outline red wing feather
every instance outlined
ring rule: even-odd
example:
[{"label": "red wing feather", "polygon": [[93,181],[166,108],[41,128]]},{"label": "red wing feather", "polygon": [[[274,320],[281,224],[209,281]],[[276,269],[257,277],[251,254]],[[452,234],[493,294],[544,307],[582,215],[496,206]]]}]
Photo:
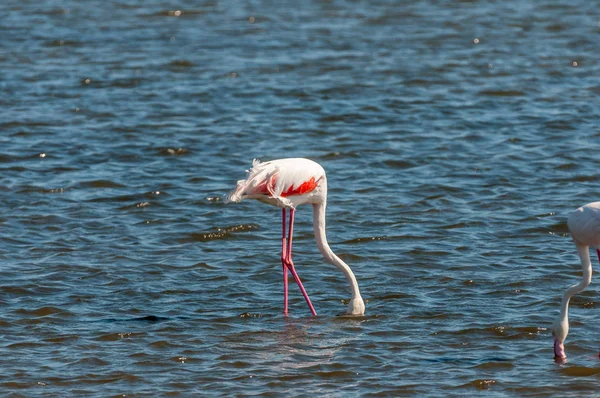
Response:
[{"label": "red wing feather", "polygon": [[311,177],[311,179],[302,183],[302,184],[295,188],[292,186],[285,192],[280,193],[283,198],[284,197],[295,195],[300,195],[311,192],[317,187],[317,183],[315,177]]}]

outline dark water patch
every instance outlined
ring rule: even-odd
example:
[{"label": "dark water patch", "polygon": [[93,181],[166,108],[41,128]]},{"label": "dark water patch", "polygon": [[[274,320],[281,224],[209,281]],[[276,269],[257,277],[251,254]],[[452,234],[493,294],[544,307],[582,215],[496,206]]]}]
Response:
[{"label": "dark water patch", "polygon": [[0,290],[3,294],[19,296],[25,296],[30,295],[34,292],[33,291],[20,286],[0,286]]},{"label": "dark water patch", "polygon": [[191,68],[195,66],[196,65],[192,62],[184,59],[177,59],[179,60],[174,60],[168,63],[167,66],[172,70],[176,70],[174,71],[181,70]]},{"label": "dark water patch", "polygon": [[361,111],[366,112],[372,112],[376,113],[381,111],[382,109],[376,106],[372,105],[368,105],[361,108]]},{"label": "dark water patch", "polygon": [[204,262],[199,262],[192,264],[188,265],[182,264],[161,264],[158,266],[162,269],[170,271],[195,270],[193,269],[208,270],[217,270],[221,268],[214,266],[208,264]]},{"label": "dark water patch", "polygon": [[204,10],[190,9],[174,9],[170,10],[165,10],[153,13],[142,13],[137,15],[138,17],[143,18],[155,18],[159,17],[180,18],[187,18],[199,16],[203,15],[205,12]]},{"label": "dark water patch", "polygon": [[425,87],[429,87],[433,85],[445,84],[449,84],[447,81],[443,80],[438,80],[416,79],[410,79],[403,82],[406,86]]},{"label": "dark water patch", "polygon": [[600,176],[594,175],[578,175],[573,177],[572,177],[570,181],[583,182],[595,182],[599,180],[600,180]]},{"label": "dark water patch", "polygon": [[444,225],[439,227],[438,228],[446,230],[449,229],[457,229],[464,228],[468,227],[468,224],[461,222],[462,223],[457,223],[448,225]]},{"label": "dark water patch", "polygon": [[414,299],[415,296],[411,294],[401,293],[391,293],[379,296],[374,296],[373,299],[376,300],[384,301],[389,300],[405,300]]},{"label": "dark water patch", "polygon": [[[332,319],[333,321],[342,322],[348,322],[352,324],[359,324],[365,321],[370,317],[374,317],[376,316],[364,315],[354,315],[343,312],[335,315]],[[344,305],[348,305],[349,300],[341,300]],[[369,301],[365,300],[365,304],[367,305]]]},{"label": "dark water patch", "polygon": [[468,383],[461,386],[461,387],[466,388],[474,388],[478,390],[488,390],[493,388],[497,383],[497,381],[493,379],[477,379]]},{"label": "dark water patch", "polygon": [[37,13],[44,15],[53,16],[61,16],[66,15],[70,13],[70,9],[69,8],[57,7],[53,7],[49,8],[43,8],[37,11]]},{"label": "dark water patch", "polygon": [[[551,212],[549,213],[545,213],[529,215],[519,220],[519,222],[524,223],[529,223],[537,221],[537,220],[549,217],[555,217],[557,213]],[[566,223],[562,222],[558,224],[564,224]]]},{"label": "dark water patch", "polygon": [[340,157],[342,157],[357,158],[361,156],[358,153],[354,152],[330,152],[320,157],[316,157],[316,159],[324,159],[322,160],[332,159]]},{"label": "dark water patch", "polygon": [[69,344],[80,339],[80,336],[76,335],[64,335],[62,336],[45,338],[43,341],[48,343],[57,344]]},{"label": "dark water patch", "polygon": [[548,25],[544,28],[548,31],[551,32],[560,32],[566,29],[567,27],[566,25],[558,23],[554,23],[552,24]]},{"label": "dark water patch", "polygon": [[102,82],[98,81],[94,76],[94,78],[86,76],[87,77],[80,78],[79,81],[79,85],[84,88],[88,87],[91,88],[102,88],[103,86]]},{"label": "dark water patch", "polygon": [[[594,302],[592,298],[586,297],[586,295],[589,296],[589,292],[585,291],[587,292],[583,292],[572,298],[571,302],[571,306],[575,308],[594,308],[596,307],[596,303]],[[578,275],[577,279],[581,277],[579,276]],[[568,278],[564,278],[564,279],[569,280]],[[562,289],[563,291],[566,289]],[[576,322],[575,320],[572,322]]]},{"label": "dark water patch", "polygon": [[84,358],[78,359],[70,364],[71,365],[75,366],[88,367],[95,367],[93,368],[110,366],[110,362],[104,360],[100,358],[94,357],[88,357]]},{"label": "dark water patch", "polygon": [[447,363],[462,364],[466,364],[471,365],[474,361],[475,360],[471,357],[464,356],[460,357],[440,356],[434,358],[428,359],[428,362],[433,363]]},{"label": "dark water patch", "polygon": [[[121,322],[130,323],[128,322],[135,323],[153,323],[164,322],[176,319],[181,320],[189,319],[188,317],[182,316],[172,317],[174,318],[151,315],[146,316],[131,318],[107,318],[99,320],[99,322],[118,323],[123,323]],[[132,310],[131,313],[136,312]]]},{"label": "dark water patch", "polygon": [[400,169],[407,169],[417,166],[411,162],[407,161],[399,160],[387,160],[383,162],[384,164],[393,168]]},{"label": "dark water patch", "polygon": [[331,371],[317,371],[312,374],[318,378],[327,380],[330,379],[352,379],[356,376],[356,372],[345,370],[335,370]]},{"label": "dark water patch", "polygon": [[[563,221],[546,226],[535,227],[529,228],[523,228],[519,231],[526,236],[536,234],[562,234],[567,237],[569,233],[568,225],[564,219]],[[527,225],[525,222],[521,225]]]},{"label": "dark water patch", "polygon": [[106,374],[97,374],[89,373],[78,379],[78,383],[85,384],[101,385],[106,384],[110,384],[121,381],[130,383],[143,381],[143,378],[137,376],[133,374],[121,371],[116,371]]},{"label": "dark water patch", "polygon": [[178,346],[178,345],[173,343],[173,342],[165,340],[158,340],[160,341],[155,341],[149,344],[150,347],[154,349],[161,350],[168,350],[179,347]]},{"label": "dark water patch", "polygon": [[83,44],[80,42],[75,40],[55,39],[56,40],[51,40],[46,42],[46,46],[51,47],[79,47]]},{"label": "dark water patch", "polygon": [[169,194],[167,191],[163,190],[158,190],[154,191],[145,192],[144,197],[151,199],[163,198],[169,195]]},{"label": "dark water patch", "polygon": [[22,308],[23,309],[18,309],[14,312],[25,316],[36,317],[46,317],[52,315],[58,314],[61,318],[68,317],[72,317],[75,315],[70,312],[60,308],[48,306],[30,310]]},{"label": "dark water patch", "polygon": [[254,231],[259,229],[259,225],[255,224],[242,224],[226,227],[218,227],[215,231],[207,232],[193,233],[189,235],[188,240],[190,241],[203,242],[224,239],[230,238],[233,235],[244,232],[249,232]]},{"label": "dark water patch", "polygon": [[59,188],[44,188],[39,190],[40,193],[49,194],[61,194],[65,192],[66,188],[59,187]]},{"label": "dark water patch", "polygon": [[427,311],[423,311],[422,313],[409,315],[410,318],[415,319],[428,319],[443,318],[441,319],[456,318],[461,316],[457,313],[445,312]]},{"label": "dark water patch", "polygon": [[[127,195],[118,195],[106,197],[100,197],[89,199],[88,198],[87,202],[95,203],[118,202],[134,202],[137,200],[135,199],[140,199],[140,196],[143,197],[143,195],[125,194]],[[136,203],[140,203],[142,202],[138,202]]]},{"label": "dark water patch", "polygon": [[152,205],[153,207],[158,205],[159,206],[161,205],[160,204],[148,202],[149,201],[141,201],[143,202],[139,202],[132,204],[120,207],[119,210],[123,210],[140,209],[146,208]]},{"label": "dark water patch", "polygon": [[34,135],[38,135],[24,130],[20,130],[16,132],[9,135],[9,136],[14,137],[25,137]]},{"label": "dark water patch", "polygon": [[342,244],[353,244],[369,242],[374,241],[387,240],[391,238],[387,236],[374,236],[372,237],[362,237],[340,242]]},{"label": "dark water patch", "polygon": [[[424,255],[437,257],[444,256],[451,254],[451,252],[441,251],[431,251],[431,250],[427,248],[417,247],[419,248],[414,248],[406,252],[409,254],[419,257],[424,256]],[[472,280],[469,280],[465,283],[472,283]]]},{"label": "dark water patch", "polygon": [[[59,241],[55,242],[49,243],[42,247],[34,247],[30,249],[30,252],[35,253],[41,253],[46,252],[50,254],[59,253],[70,253],[76,251],[76,248],[72,247],[71,243],[65,242],[60,242]],[[56,232],[60,231],[60,228],[54,226],[50,226],[45,228],[52,232]]]},{"label": "dark water patch", "polygon": [[600,374],[600,368],[595,368],[583,366],[567,366],[560,369],[560,373],[567,376],[574,377],[585,377],[594,376]]},{"label": "dark water patch", "polygon": [[347,253],[343,253],[339,252],[337,253],[338,257],[339,257],[346,262],[356,262],[364,260],[365,259],[361,256],[353,254]]},{"label": "dark water patch", "polygon": [[356,113],[350,113],[346,114],[340,114],[330,115],[324,116],[320,118],[320,122],[325,123],[334,123],[338,122],[349,123],[357,122],[366,119],[363,115]]},{"label": "dark water patch", "polygon": [[[176,362],[183,364],[188,363],[192,363],[197,362],[202,360],[194,358],[193,358],[186,356],[176,356],[170,358],[171,361]],[[246,367],[244,366],[243,366],[239,368]]]},{"label": "dark water patch", "polygon": [[[16,390],[36,387],[35,383],[31,382],[26,382],[11,381],[7,382],[2,382],[0,383],[0,387],[2,387],[11,390],[16,389]],[[13,396],[19,398],[22,397],[26,397],[25,395],[21,395],[17,393],[14,393],[14,395],[11,394],[11,398]]]},{"label": "dark water patch", "polygon": [[152,315],[148,315],[143,317],[135,318],[128,321],[135,322],[159,322],[169,320],[169,318]]},{"label": "dark water patch", "polygon": [[486,370],[509,370],[514,368],[516,366],[511,362],[507,360],[503,361],[492,361],[481,364],[476,366],[477,369]]},{"label": "dark water patch", "polygon": [[246,312],[239,315],[240,318],[262,318],[263,316],[262,314],[258,313],[250,313]]},{"label": "dark water patch", "polygon": [[113,181],[109,180],[100,179],[100,180],[85,181],[78,184],[77,184],[76,188],[88,189],[89,188],[125,188],[126,186]]},{"label": "dark water patch", "polygon": [[574,170],[578,168],[579,166],[575,163],[565,163],[563,164],[562,164],[555,166],[555,169],[560,170]]},{"label": "dark water patch", "polygon": [[14,350],[33,349],[37,349],[39,347],[43,347],[45,344],[38,342],[33,342],[29,341],[27,342],[23,342],[8,344],[6,348]]},{"label": "dark water patch", "polygon": [[[31,120],[25,121],[16,121],[12,121],[0,122],[0,127],[4,130],[9,130],[13,128],[20,128],[19,132],[27,131],[22,127],[29,128],[51,127],[56,125],[55,123],[51,123],[48,121],[40,121],[36,120],[36,121]],[[52,133],[46,132],[41,134],[38,132],[35,136],[52,136]]]},{"label": "dark water patch", "polygon": [[164,156],[179,156],[186,155],[189,153],[188,149],[184,148],[164,148],[159,151],[160,154]]},{"label": "dark water patch", "polygon": [[143,337],[145,333],[124,332],[121,332],[117,333],[113,333],[105,334],[95,338],[94,340],[101,341],[118,341],[128,339],[138,339]]},{"label": "dark water patch", "polygon": [[[144,80],[137,78],[123,78],[119,79],[115,79],[104,82],[104,87],[111,88],[111,87],[118,88],[124,88],[126,89],[138,87]],[[110,114],[106,113],[103,117],[114,117]]]},{"label": "dark water patch", "polygon": [[436,332],[436,334],[463,335],[485,335],[510,339],[534,338],[539,335],[547,333],[547,329],[538,327],[514,327],[501,325],[499,326],[491,326],[480,328],[468,328],[451,331],[442,331]]},{"label": "dark water patch", "polygon": [[561,120],[553,120],[545,123],[544,128],[549,130],[568,131],[576,130],[576,126],[567,121]]},{"label": "dark water patch", "polygon": [[527,95],[523,92],[518,90],[483,90],[479,92],[479,95],[487,96],[500,97],[519,97]]}]

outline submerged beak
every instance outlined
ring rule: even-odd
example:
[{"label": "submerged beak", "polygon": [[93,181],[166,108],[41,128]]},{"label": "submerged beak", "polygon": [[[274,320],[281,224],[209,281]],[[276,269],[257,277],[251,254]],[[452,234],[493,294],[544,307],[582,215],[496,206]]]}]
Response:
[{"label": "submerged beak", "polygon": [[563,342],[560,342],[558,339],[554,338],[554,352],[555,358],[560,359],[566,359],[566,356]]}]

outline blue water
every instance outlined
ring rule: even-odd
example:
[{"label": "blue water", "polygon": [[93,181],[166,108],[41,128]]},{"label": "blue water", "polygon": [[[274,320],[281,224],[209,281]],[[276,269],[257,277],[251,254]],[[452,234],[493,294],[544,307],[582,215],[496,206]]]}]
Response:
[{"label": "blue water", "polygon": [[[0,26],[0,389],[5,396],[187,396],[191,395],[306,396],[580,396],[600,389],[595,283],[571,300],[571,330],[566,342],[567,363],[553,362],[551,327],[564,289],[581,279],[579,260],[565,223],[569,212],[598,198],[600,27],[596,3],[579,0],[539,2],[428,1],[420,2],[214,2],[55,1],[50,3],[5,1]],[[313,318],[296,286],[290,282],[290,315],[283,316],[280,255],[280,210],[256,202],[226,205],[223,199],[255,158],[266,160],[303,156],[319,162],[328,173],[328,236],[332,249],[354,269],[367,307],[364,318],[340,317],[350,296],[343,274],[323,261],[313,240],[311,207],[297,209],[293,260],[319,315]]]}]

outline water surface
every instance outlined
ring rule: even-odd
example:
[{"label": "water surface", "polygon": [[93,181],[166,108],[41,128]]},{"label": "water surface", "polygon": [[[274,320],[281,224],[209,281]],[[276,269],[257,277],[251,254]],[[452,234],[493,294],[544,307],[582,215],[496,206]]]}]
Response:
[{"label": "water surface", "polygon": [[[516,2],[447,1],[399,2],[394,1],[279,3],[258,0],[243,4],[207,1],[172,4],[156,1],[60,1],[41,4],[8,0],[0,20],[0,306],[0,388],[7,396],[187,396],[191,395],[324,396],[461,396],[485,393],[491,396],[579,396],[599,390],[596,284],[572,300],[567,364],[553,362],[551,327],[564,289],[581,278],[579,261],[566,226],[566,216],[578,206],[598,200],[600,28],[596,4],[584,1]],[[328,235],[331,247],[355,270],[368,310],[363,318],[338,317],[350,296],[343,274],[322,260],[313,239],[310,207],[298,209],[294,261],[320,316],[312,318],[297,288],[291,284],[290,316],[283,317],[280,254],[280,210],[254,202],[225,206],[223,198],[256,157],[264,160],[298,156],[319,161],[329,174]]]}]

